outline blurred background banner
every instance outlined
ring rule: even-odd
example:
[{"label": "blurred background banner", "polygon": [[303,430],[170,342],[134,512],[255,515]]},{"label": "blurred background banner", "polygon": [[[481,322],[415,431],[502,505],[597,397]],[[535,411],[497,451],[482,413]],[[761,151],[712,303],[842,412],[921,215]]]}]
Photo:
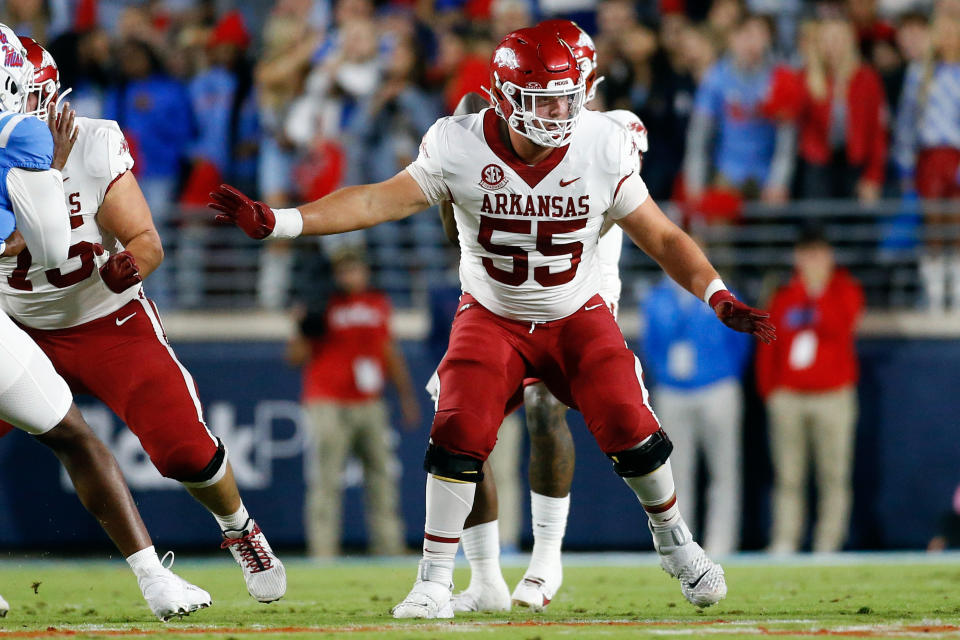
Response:
[{"label": "blurred background banner", "polygon": [[[960,343],[951,339],[862,338],[858,343],[862,372],[850,549],[922,548],[935,532],[945,497],[952,494],[957,455],[955,397],[944,389],[948,381],[960,379]],[[227,443],[238,483],[247,503],[276,545],[301,547],[304,543],[303,515],[304,473],[302,450],[307,432],[298,407],[298,371],[284,365],[282,342],[183,342],[174,344],[181,359],[197,381],[210,429]],[[0,439],[0,548],[34,550],[101,548],[108,544],[103,534],[70,492],[54,456],[43,455],[23,433],[16,432]],[[104,407],[80,396],[79,403],[89,423],[107,443],[120,462],[148,528],[161,548],[207,550],[218,533],[206,512],[175,482],[159,477],[132,434]],[[578,453],[566,547],[572,549],[645,549],[650,545],[643,513],[633,507],[633,496],[609,468],[609,462],[599,450],[577,412],[568,413]],[[748,397],[744,437],[744,476],[743,549],[761,549],[767,538],[770,467],[763,431],[758,425],[759,400]],[[408,543],[414,545],[422,536],[424,476],[421,468],[427,432],[398,439],[402,509]],[[351,462],[345,471],[344,547],[360,549],[365,542],[360,466]],[[414,379],[426,380],[435,365],[419,341],[402,342]],[[391,397],[391,423],[400,424],[400,412]],[[530,543],[527,514],[520,540]],[[597,528],[596,522],[620,522],[626,526]],[[425,392],[422,397],[425,416],[429,408]]]}]

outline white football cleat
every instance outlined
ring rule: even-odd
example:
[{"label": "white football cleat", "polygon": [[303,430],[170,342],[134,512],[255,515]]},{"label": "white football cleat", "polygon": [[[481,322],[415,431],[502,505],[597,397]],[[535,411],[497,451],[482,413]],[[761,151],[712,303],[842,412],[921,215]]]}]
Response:
[{"label": "white football cleat", "polygon": [[555,578],[542,578],[530,575],[525,575],[515,588],[511,597],[513,605],[531,608],[533,612],[543,612],[555,596],[562,582],[562,572]]},{"label": "white football cleat", "polygon": [[391,609],[392,616],[397,619],[412,618],[435,619],[448,619],[454,617],[454,611],[452,606],[451,597],[453,585],[424,579],[430,572],[430,562],[422,559],[419,567],[418,578],[408,595],[398,604]]},{"label": "white football cleat", "polygon": [[[164,623],[175,616],[182,617],[200,609],[209,607],[212,603],[210,595],[204,590],[184,580],[165,567],[160,570],[146,576],[138,576],[138,583],[143,596],[151,610]],[[164,555],[164,561],[170,556],[172,565],[172,551]]]},{"label": "white football cleat", "polygon": [[698,607],[707,607],[717,603],[727,595],[727,588],[722,567],[709,559],[699,544],[693,541],[689,531],[685,524],[681,524],[666,531],[654,531],[651,525],[656,550],[660,558],[661,567],[670,575],[679,579],[682,593],[689,602]]},{"label": "white football cleat", "polygon": [[5,617],[9,611],[9,605],[1,595],[0,597],[0,617]]},{"label": "white football cleat", "polygon": [[457,594],[452,597],[452,607],[454,612],[476,612],[493,611],[498,612],[509,611],[511,606],[511,597],[508,586],[501,575],[497,581],[472,581],[467,589]]},{"label": "white football cleat", "polygon": [[285,567],[273,552],[262,531],[252,518],[249,518],[237,537],[229,537],[225,531],[221,548],[229,549],[236,562],[241,566],[246,586],[250,595],[260,602],[266,603],[278,600],[285,595],[286,585]]}]

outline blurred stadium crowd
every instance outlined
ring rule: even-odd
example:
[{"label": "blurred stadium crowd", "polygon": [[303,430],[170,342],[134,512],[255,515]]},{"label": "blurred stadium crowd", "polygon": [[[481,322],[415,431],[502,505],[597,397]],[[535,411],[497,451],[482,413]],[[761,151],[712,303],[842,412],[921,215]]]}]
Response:
[{"label": "blurred stadium crowd", "polygon": [[[136,158],[136,173],[166,243],[175,247],[176,287],[164,269],[156,274],[150,290],[163,306],[198,307],[212,269],[202,261],[209,216],[201,211],[211,187],[226,180],[276,207],[314,199],[342,185],[384,180],[415,158],[421,135],[436,118],[451,112],[463,94],[487,84],[489,52],[504,33],[548,17],[571,17],[595,37],[602,81],[593,109],[626,108],[640,115],[649,130],[650,147],[642,174],[655,198],[677,204],[680,217],[714,223],[737,222],[749,200],[779,207],[800,198],[842,198],[872,207],[882,198],[952,198],[960,188],[960,0],[288,0],[239,2],[226,0],[7,0],[0,21],[48,46],[60,66],[62,84],[80,115],[118,120]],[[436,216],[423,215],[367,231],[366,244],[374,249],[374,264],[450,264]],[[939,308],[951,303],[948,276],[955,282],[952,305],[960,307],[960,258],[943,247],[953,242],[932,233],[918,259],[927,304]],[[259,256],[257,298],[261,306],[279,308],[288,302],[291,250],[275,243]],[[955,221],[942,208],[926,216],[941,223]]]}]

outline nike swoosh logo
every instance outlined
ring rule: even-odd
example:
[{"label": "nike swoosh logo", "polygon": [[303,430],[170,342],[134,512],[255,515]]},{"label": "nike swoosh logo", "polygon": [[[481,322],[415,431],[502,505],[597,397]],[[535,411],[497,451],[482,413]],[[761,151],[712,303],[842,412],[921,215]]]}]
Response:
[{"label": "nike swoosh logo", "polygon": [[68,177],[63,177],[63,180],[61,181],[65,182],[70,180],[70,179],[69,175]]},{"label": "nike swoosh logo", "polygon": [[580,176],[571,180],[566,181],[562,179],[561,179],[559,183],[560,187],[565,187],[579,180]]},{"label": "nike swoosh logo", "polygon": [[123,325],[125,323],[129,320],[136,315],[137,312],[135,312],[131,314],[122,319],[118,318],[116,320],[116,325],[119,326]]},{"label": "nike swoosh logo", "polygon": [[585,311],[589,311],[605,305],[602,303],[598,303],[598,304],[591,306],[585,306],[584,309]]},{"label": "nike swoosh logo", "polygon": [[696,580],[687,583],[688,588],[693,589],[697,587],[697,586],[702,580],[709,572],[709,570],[701,574]]}]

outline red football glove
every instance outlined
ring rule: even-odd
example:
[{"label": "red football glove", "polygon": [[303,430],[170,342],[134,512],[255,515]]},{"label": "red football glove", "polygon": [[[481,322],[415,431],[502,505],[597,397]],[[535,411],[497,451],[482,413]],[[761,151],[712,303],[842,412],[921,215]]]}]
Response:
[{"label": "red football glove", "polygon": [[776,339],[776,331],[774,325],[768,321],[769,314],[753,308],[740,301],[731,293],[727,290],[719,290],[710,297],[709,304],[713,309],[718,319],[731,329],[741,332],[752,334],[767,345]]},{"label": "red football glove", "polygon": [[[108,288],[115,293],[121,293],[142,281],[135,258],[128,250],[110,256],[105,264],[100,267],[99,271],[102,279]],[[98,255],[102,255],[104,249],[98,244],[93,248]]]},{"label": "red football glove", "polygon": [[221,212],[215,216],[218,222],[235,224],[243,230],[249,237],[259,240],[263,239],[270,235],[276,226],[276,219],[272,209],[262,202],[254,201],[229,185],[221,184],[216,190],[210,193],[211,202],[207,203],[209,208]]}]

